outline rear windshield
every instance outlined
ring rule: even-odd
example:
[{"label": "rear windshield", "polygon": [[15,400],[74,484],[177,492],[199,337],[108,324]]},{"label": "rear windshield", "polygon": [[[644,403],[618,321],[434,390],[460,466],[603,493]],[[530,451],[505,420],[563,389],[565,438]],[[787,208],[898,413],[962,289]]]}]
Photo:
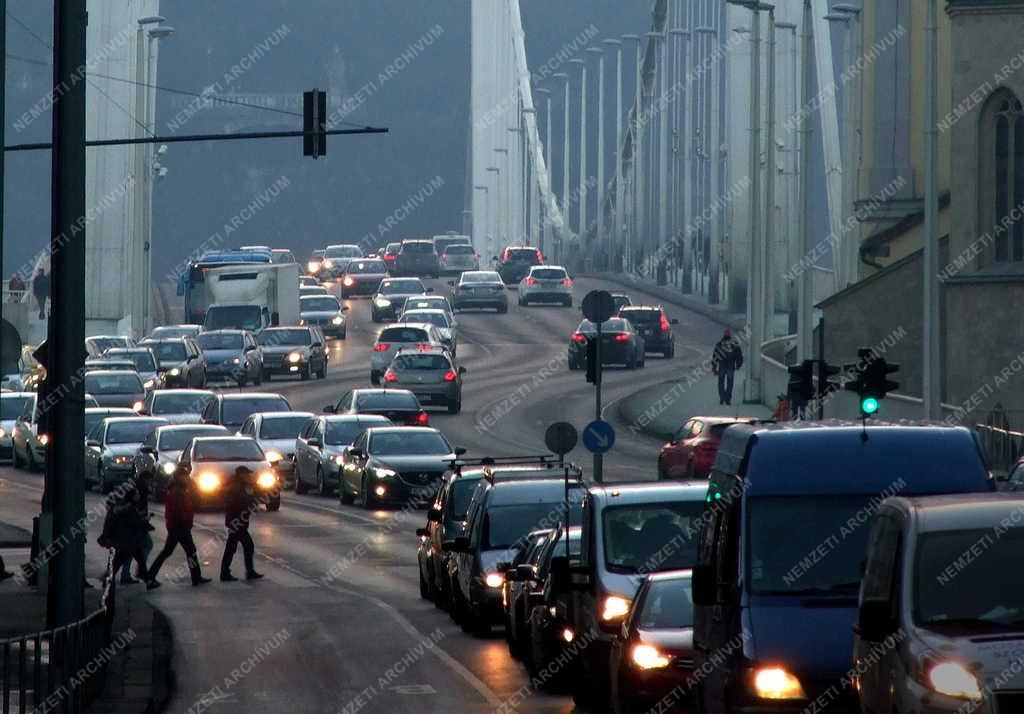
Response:
[{"label": "rear windshield", "polygon": [[394,327],[382,330],[378,339],[378,343],[413,343],[428,342],[428,337],[426,331],[420,328],[402,327]]},{"label": "rear windshield", "polygon": [[265,346],[291,345],[302,346],[311,344],[311,336],[309,330],[303,329],[270,329],[261,333],[258,339],[258,344]]},{"label": "rear windshield", "polygon": [[552,268],[544,268],[540,269],[536,269],[531,272],[531,276],[538,279],[562,279],[566,277],[566,273],[564,269]]},{"label": "rear windshield", "polygon": [[643,608],[639,615],[639,627],[643,629],[676,629],[692,627],[694,623],[692,597],[688,581],[672,579],[652,582],[643,603]]},{"label": "rear windshield", "polygon": [[239,439],[234,438],[230,439],[205,441],[197,443],[193,458],[197,461],[262,461],[264,457],[262,451],[256,442],[250,439]]},{"label": "rear windshield", "polygon": [[325,443],[332,446],[343,445],[351,445],[364,430],[373,426],[386,426],[391,424],[390,420],[381,417],[380,421],[365,417],[359,420],[327,421],[325,431]]},{"label": "rear windshield", "polygon": [[110,444],[131,443],[142,443],[156,427],[164,423],[141,419],[130,419],[109,424],[106,433],[106,443]]},{"label": "rear windshield", "polygon": [[[703,512],[704,504],[701,500],[674,503],[626,505],[604,508],[603,518],[605,563],[610,571],[620,573],[634,573],[691,568],[696,561],[697,534],[699,530],[697,520]],[[664,552],[666,543],[677,544],[668,554]]]},{"label": "rear windshield", "polygon": [[184,342],[173,341],[175,342],[163,342],[151,343],[147,345],[153,352],[160,362],[180,362],[185,360],[187,356],[187,351]]},{"label": "rear windshield", "polygon": [[425,290],[424,286],[420,280],[415,278],[409,279],[385,280],[381,282],[379,290],[382,294],[398,294],[424,292]]},{"label": "rear windshield", "polygon": [[504,259],[508,262],[526,262],[535,265],[540,263],[536,249],[528,248],[521,248],[517,249],[507,249]]},{"label": "rear windshield", "polygon": [[162,394],[158,392],[154,395],[151,411],[153,415],[172,414],[200,414],[212,396],[211,394],[200,394],[176,393]]},{"label": "rear windshield", "polygon": [[266,396],[268,397],[253,397],[225,400],[223,404],[223,411],[221,422],[227,425],[241,425],[247,417],[256,412],[267,411],[290,411],[291,407],[283,397]]},{"label": "rear windshield", "polygon": [[447,507],[449,517],[455,520],[460,521],[465,519],[472,496],[480,480],[474,478],[472,479],[456,479],[452,485],[449,493],[446,507]]},{"label": "rear windshield", "polygon": [[529,532],[542,527],[544,523],[557,518],[564,506],[561,501],[551,503],[532,503],[490,507],[485,516],[481,547],[485,550],[506,549],[522,542]]},{"label": "rear windshield", "polygon": [[439,327],[445,328],[449,327],[449,322],[445,314],[440,312],[425,312],[407,311],[403,316],[403,320],[409,322],[429,323]]},{"label": "rear windshield", "polygon": [[159,339],[181,337],[193,336],[197,334],[199,330],[198,326],[165,326],[163,327],[157,327],[152,330],[150,337],[153,339]]},{"label": "rear windshield", "polygon": [[450,245],[445,248],[445,252],[450,255],[469,255],[474,254],[474,250],[471,245],[463,244],[453,244],[455,245]]},{"label": "rear windshield", "polygon": [[91,412],[87,411],[84,416],[84,433],[89,434],[92,430],[101,420],[110,416],[132,416],[132,414],[126,414],[119,410],[112,412],[108,410],[99,410],[101,411]]},{"label": "rear windshield", "polygon": [[372,261],[353,261],[348,264],[346,272],[353,274],[382,274],[387,272],[387,268],[383,261],[374,260]]},{"label": "rear windshield", "polygon": [[199,427],[189,427],[164,430],[160,435],[158,449],[164,451],[182,451],[194,437],[201,436],[214,436],[218,431],[226,434],[227,430],[219,428],[215,429],[208,427],[203,428]]},{"label": "rear windshield", "polygon": [[242,335],[235,333],[222,333],[218,334],[202,333],[196,338],[201,349],[205,350],[222,349],[241,349],[243,340]]},{"label": "rear windshield", "polygon": [[405,305],[407,310],[420,309],[449,309],[446,299],[440,296],[431,298],[412,298],[407,301]]},{"label": "rear windshield", "polygon": [[446,356],[438,354],[404,354],[396,357],[391,366],[393,370],[403,371],[410,370],[434,370],[451,369],[451,364]]},{"label": "rear windshield", "polygon": [[131,351],[109,350],[105,355],[113,359],[130,360],[138,371],[145,372],[152,372],[156,370],[156,366],[152,354],[147,351]]},{"label": "rear windshield", "polygon": [[340,304],[336,297],[314,297],[312,298],[304,298],[300,300],[300,311],[340,311]]},{"label": "rear windshield", "polygon": [[423,241],[425,242],[409,242],[402,245],[401,251],[405,253],[429,253],[434,252],[434,247],[432,243]]},{"label": "rear windshield", "polygon": [[401,243],[389,243],[385,249],[385,253],[393,255],[398,253],[401,248]]},{"label": "rear windshield", "polygon": [[92,338],[92,342],[100,352],[102,352],[113,347],[127,347],[127,339],[123,337],[105,337],[103,338]]},{"label": "rear windshield", "polygon": [[620,316],[630,321],[634,324],[638,324],[655,323],[660,321],[661,312],[657,310],[640,310],[627,308],[620,311]]},{"label": "rear windshield", "polygon": [[13,396],[0,399],[0,419],[7,420],[17,419],[22,412],[26,403],[32,398],[29,396]]},{"label": "rear windshield", "polygon": [[465,283],[470,283],[501,282],[500,276],[494,272],[481,272],[477,273],[463,273],[460,282]]},{"label": "rear windshield", "polygon": [[[603,322],[601,327],[603,332],[620,332],[629,331],[625,319],[613,318]],[[583,320],[577,330],[578,332],[591,333],[596,333],[596,325],[588,320]]]},{"label": "rear windshield", "polygon": [[135,394],[142,393],[144,389],[142,382],[138,375],[128,372],[100,375],[95,373],[86,373],[84,382],[85,392],[95,394]]},{"label": "rear windshield", "polygon": [[385,410],[399,409],[400,410],[421,408],[418,401],[410,391],[394,391],[358,394],[356,400],[356,408],[360,411]]},{"label": "rear windshield", "polygon": [[281,417],[269,419],[263,419],[260,430],[259,437],[262,439],[279,439],[296,438],[301,431],[309,424],[311,417],[305,415],[295,416]]}]

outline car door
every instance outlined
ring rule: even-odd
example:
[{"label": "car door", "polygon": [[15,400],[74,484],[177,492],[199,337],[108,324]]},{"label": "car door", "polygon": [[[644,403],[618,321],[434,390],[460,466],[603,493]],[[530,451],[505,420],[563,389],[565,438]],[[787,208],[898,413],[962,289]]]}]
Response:
[{"label": "car door", "polygon": [[319,371],[325,366],[326,358],[323,344],[317,330],[310,330],[310,334],[311,342],[310,346],[311,354],[310,362],[314,371]]},{"label": "car door", "polygon": [[363,431],[352,445],[351,449],[361,449],[364,455],[363,457],[356,457],[352,455],[346,450],[343,456],[344,464],[341,470],[341,478],[345,480],[350,490],[361,493],[361,485],[363,472],[368,454],[367,450],[369,441],[365,432]]},{"label": "car door", "polygon": [[337,414],[347,414],[351,412],[352,400],[353,395],[351,390],[342,395],[336,405],[335,412]]},{"label": "car door", "polygon": [[303,446],[304,454],[304,474],[303,483],[310,483],[315,476],[316,471],[322,460],[324,431],[322,427],[323,420],[316,420],[307,427],[307,437]]},{"label": "car door", "polygon": [[[870,529],[860,600],[889,601],[894,622],[899,622],[901,556],[903,543],[901,514],[894,510],[884,509],[877,514]],[[913,674],[904,670],[899,647],[883,647],[877,642],[868,642],[857,637],[855,641],[854,661],[860,674],[860,689],[862,697],[873,704],[881,712],[893,711],[893,692]]]},{"label": "car door", "polygon": [[99,465],[102,452],[104,439],[105,424],[103,420],[95,425],[86,438],[88,442],[94,442],[93,445],[87,446],[84,453],[84,472],[83,477],[87,480],[93,483],[98,483]]},{"label": "car door", "polygon": [[300,432],[296,438],[295,447],[295,472],[294,477],[297,482],[302,479],[303,470],[309,457],[308,452],[307,440],[312,430],[319,420],[314,419]]},{"label": "car door", "polygon": [[1013,468],[1004,481],[1000,486],[1000,490],[1011,491],[1024,491],[1024,463],[1018,462]]},{"label": "car door", "polygon": [[157,441],[157,431],[155,428],[141,444],[134,457],[133,463],[135,474],[148,473],[156,475],[156,470],[155,466],[158,462]]}]

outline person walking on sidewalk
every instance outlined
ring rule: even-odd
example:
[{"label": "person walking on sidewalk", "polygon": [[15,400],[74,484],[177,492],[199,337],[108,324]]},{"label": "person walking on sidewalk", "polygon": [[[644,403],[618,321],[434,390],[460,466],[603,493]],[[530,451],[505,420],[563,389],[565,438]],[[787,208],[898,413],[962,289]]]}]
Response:
[{"label": "person walking on sidewalk", "polygon": [[712,357],[712,372],[717,375],[720,404],[725,405],[731,405],[732,394],[734,384],[735,372],[743,366],[743,355],[740,346],[732,337],[731,330],[727,328],[723,331],[723,336],[715,346]]},{"label": "person walking on sidewalk", "polygon": [[[149,506],[150,484],[147,476],[137,474],[131,478],[124,488],[129,488],[137,493],[137,497],[133,501],[133,505],[136,509],[145,527],[141,544],[143,558],[147,561],[153,548],[153,540],[150,532],[156,529],[149,522]],[[137,581],[132,578],[130,573],[131,561],[126,561],[121,570],[120,584],[125,585],[132,584]],[[136,578],[145,581],[145,574],[136,568]]]},{"label": "person walking on sidewalk", "polygon": [[[149,580],[146,558],[143,550],[148,523],[140,514],[136,504],[139,498],[138,492],[134,488],[118,489],[108,498],[106,515],[102,532],[98,544],[115,550],[111,574],[114,578],[121,567],[133,560],[137,563],[139,575],[145,581]],[[135,584],[138,580],[131,580],[126,584]]]},{"label": "person walking on sidewalk", "polygon": [[196,547],[192,534],[196,500],[193,482],[189,476],[179,468],[175,472],[168,490],[165,502],[165,518],[167,537],[163,548],[151,565],[147,589],[158,587],[157,575],[166,559],[170,556],[179,544],[184,551],[193,587],[210,582],[210,578],[203,577],[198,560]]},{"label": "person walking on sidewalk", "polygon": [[50,295],[50,278],[44,268],[41,264],[32,280],[32,290],[39,307],[39,319],[42,320],[46,319],[46,302]]},{"label": "person walking on sidewalk", "polygon": [[242,545],[247,581],[264,577],[254,569],[254,543],[249,533],[249,520],[258,503],[254,493],[254,473],[249,469],[243,466],[237,468],[233,479],[229,480],[225,496],[225,523],[227,530],[227,538],[221,565],[220,581],[237,581],[230,571],[232,561],[239,544]]}]

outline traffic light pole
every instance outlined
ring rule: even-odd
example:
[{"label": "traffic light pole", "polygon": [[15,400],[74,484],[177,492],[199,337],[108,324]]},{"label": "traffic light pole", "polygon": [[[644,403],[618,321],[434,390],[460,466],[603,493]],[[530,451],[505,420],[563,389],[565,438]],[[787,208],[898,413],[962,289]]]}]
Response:
[{"label": "traffic light pole", "polygon": [[[595,370],[595,420],[601,420],[602,416],[602,371],[601,348],[602,324],[599,320],[596,325],[595,359],[596,363]],[[593,474],[595,483],[603,483],[603,454],[599,453],[594,453],[593,458]]]}]

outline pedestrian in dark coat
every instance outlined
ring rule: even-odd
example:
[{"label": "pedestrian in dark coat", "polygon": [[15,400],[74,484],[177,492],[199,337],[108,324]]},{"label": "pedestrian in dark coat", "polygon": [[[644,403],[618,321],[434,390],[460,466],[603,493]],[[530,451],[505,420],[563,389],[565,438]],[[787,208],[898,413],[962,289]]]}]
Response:
[{"label": "pedestrian in dark coat", "polygon": [[242,545],[247,581],[264,577],[254,569],[254,543],[249,532],[249,523],[252,513],[259,506],[255,493],[255,474],[245,466],[237,468],[233,478],[228,480],[225,496],[225,524],[227,531],[227,538],[221,565],[220,581],[237,581],[230,571],[232,561],[239,544]]},{"label": "pedestrian in dark coat", "polygon": [[145,580],[149,580],[144,550],[144,546],[148,523],[140,514],[137,505],[140,495],[133,487],[122,490],[118,490],[108,499],[107,506],[108,511],[101,537],[101,545],[114,548],[115,552],[113,562],[112,577],[126,564],[133,560],[137,563],[139,575]]},{"label": "pedestrian in dark coat", "polygon": [[176,547],[180,544],[186,555],[186,560],[194,586],[210,582],[210,578],[206,578],[202,576],[192,532],[196,503],[195,486],[188,474],[179,468],[174,474],[165,499],[165,521],[167,532],[167,538],[163,548],[154,561],[150,569],[147,587],[151,589],[160,585],[156,577],[165,560],[172,554]]},{"label": "pedestrian in dark coat", "polygon": [[[133,504],[145,524],[145,531],[142,544],[143,557],[147,559],[153,548],[153,540],[150,532],[155,529],[149,522],[149,510],[150,482],[147,476],[136,474],[126,487],[133,489],[138,493],[138,498],[134,499]],[[131,562],[127,561],[122,567],[120,581],[122,585],[133,584],[137,581],[132,579],[130,571]],[[145,574],[136,569],[136,578],[145,581]]]},{"label": "pedestrian in dark coat", "polygon": [[718,389],[720,400],[720,404],[727,405],[731,404],[735,372],[743,366],[743,353],[738,343],[732,337],[730,329],[726,328],[723,332],[723,336],[715,346],[712,357],[712,372],[718,376]]},{"label": "pedestrian in dark coat", "polygon": [[32,285],[32,291],[38,303],[39,309],[39,319],[42,320],[46,318],[45,307],[46,301],[50,294],[50,277],[46,274],[44,270],[40,269],[33,278]]}]

